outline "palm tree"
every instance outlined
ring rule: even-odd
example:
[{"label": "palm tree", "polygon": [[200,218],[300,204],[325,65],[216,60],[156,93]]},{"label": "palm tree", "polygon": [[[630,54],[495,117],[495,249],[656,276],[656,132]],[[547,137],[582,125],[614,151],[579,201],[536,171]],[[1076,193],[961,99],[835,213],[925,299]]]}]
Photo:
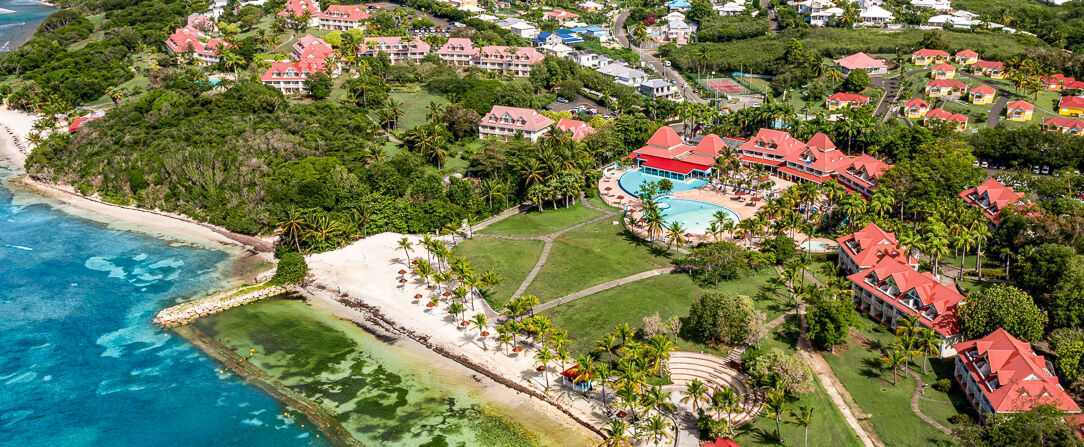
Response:
[{"label": "palm tree", "polygon": [[465,306],[462,303],[456,302],[451,304],[448,308],[448,313],[453,314],[453,319],[457,324],[459,321],[459,315],[463,313],[467,310]]},{"label": "palm tree", "polygon": [[790,415],[794,418],[785,422],[788,424],[803,428],[804,436],[803,446],[808,446],[808,430],[813,418],[814,409],[806,406],[800,406],[798,412],[790,411]]},{"label": "palm tree", "polygon": [[670,436],[670,429],[671,425],[660,414],[655,414],[650,417],[644,427],[646,434],[654,441],[654,445],[657,447],[662,439],[668,439]]},{"label": "palm tree", "polygon": [[412,244],[407,237],[402,237],[398,242],[398,248],[402,248],[406,256],[408,266],[411,262],[410,255],[410,249],[412,248]]},{"label": "palm tree", "polygon": [[419,259],[414,269],[415,274],[416,274],[425,280],[427,288],[431,288],[429,280],[434,274],[431,264],[427,260]]},{"label": "palm tree", "polygon": [[698,378],[694,378],[692,381],[686,384],[686,388],[680,401],[682,403],[688,403],[692,405],[694,412],[699,413],[701,403],[710,403],[711,399],[709,395],[709,390]]},{"label": "palm tree", "polygon": [[680,247],[686,244],[687,240],[684,234],[686,231],[685,227],[680,222],[675,220],[667,225],[666,230],[668,234],[668,240],[667,247],[670,248],[672,244]]},{"label": "palm tree", "polygon": [[300,242],[305,236],[310,226],[303,213],[292,207],[286,211],[286,218],[278,225],[283,228],[279,238],[293,241],[298,252],[302,251],[300,247]]},{"label": "palm tree", "polygon": [[480,313],[473,316],[471,320],[473,327],[479,331],[481,338],[484,350],[487,350],[485,339],[485,330],[488,329],[488,320],[485,314]]},{"label": "palm tree", "polygon": [[618,419],[612,419],[603,430],[606,437],[600,445],[600,447],[631,447],[632,445],[630,441],[632,438],[626,434],[627,430],[627,424],[624,420]]},{"label": "palm tree", "polygon": [[770,392],[765,398],[763,405],[763,417],[775,420],[776,426],[776,436],[781,444],[783,441],[780,424],[786,412],[785,408],[786,400],[782,392]]},{"label": "palm tree", "polygon": [[661,234],[665,226],[665,220],[661,213],[657,210],[653,209],[645,213],[643,217],[648,234],[649,240],[653,241],[657,239],[657,235]]},{"label": "palm tree", "polygon": [[941,258],[949,254],[948,246],[949,244],[947,239],[938,235],[934,235],[923,245],[927,255],[933,257],[934,261],[934,275],[939,277],[939,263]]},{"label": "palm tree", "polygon": [[618,350],[617,335],[611,332],[604,335],[600,340],[596,341],[596,346],[594,350],[596,352],[605,352],[609,358],[609,363],[613,363],[613,354]]},{"label": "palm tree", "polygon": [[[981,267],[983,254],[982,249],[982,244],[992,235],[986,223],[985,219],[979,218],[980,219],[975,219],[970,227],[971,234],[977,246],[975,267],[975,271],[979,280],[982,280],[982,272]],[[961,263],[961,269],[964,267]]]},{"label": "palm tree", "polygon": [[728,386],[716,388],[712,396],[713,405],[717,407],[722,411],[727,413],[728,431],[733,436],[733,413],[741,410],[740,403],[740,397],[732,387]]},{"label": "palm tree", "polygon": [[917,340],[918,348],[923,353],[923,375],[927,373],[928,356],[940,356],[940,340],[936,333],[930,329],[924,328],[919,331]]},{"label": "palm tree", "polygon": [[920,328],[918,325],[918,317],[915,315],[906,314],[899,318],[895,321],[896,325],[895,334],[900,337],[905,337],[914,336]]},{"label": "palm tree", "polygon": [[622,340],[622,345],[628,345],[630,340],[634,339],[636,335],[637,331],[636,329],[631,327],[627,322],[619,326],[615,326],[614,329],[616,333]]},{"label": "palm tree", "polygon": [[548,374],[548,364],[554,360],[553,354],[548,346],[542,346],[535,355],[536,363],[541,365],[541,371],[545,379],[545,388],[547,391],[549,387]]},{"label": "palm tree", "polygon": [[893,385],[897,385],[897,377],[899,370],[908,360],[907,355],[897,349],[889,349],[881,359],[886,366],[892,369],[893,377]]},{"label": "palm tree", "polygon": [[599,363],[594,366],[594,371],[599,380],[599,384],[601,388],[601,392],[604,405],[608,407],[608,400],[606,390],[606,386],[613,373],[613,371],[609,363]]},{"label": "palm tree", "polygon": [[652,374],[658,374],[660,368],[663,361],[668,360],[671,352],[677,349],[673,341],[662,335],[656,334],[648,341],[649,353],[653,364],[652,369]]}]

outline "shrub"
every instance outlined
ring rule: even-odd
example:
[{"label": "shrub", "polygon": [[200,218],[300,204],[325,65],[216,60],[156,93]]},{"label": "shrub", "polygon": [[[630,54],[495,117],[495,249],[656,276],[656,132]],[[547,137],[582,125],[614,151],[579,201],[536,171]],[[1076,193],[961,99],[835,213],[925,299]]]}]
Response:
[{"label": "shrub", "polygon": [[299,282],[304,279],[308,272],[308,267],[303,255],[295,252],[282,253],[277,266],[276,272],[270,281],[271,284],[275,285],[294,284]]},{"label": "shrub", "polygon": [[726,419],[715,420],[712,416],[701,411],[697,419],[697,427],[699,438],[702,440],[713,440],[726,435],[728,423]]},{"label": "shrub", "polygon": [[968,422],[970,419],[969,415],[958,413],[949,417],[948,421],[953,424],[962,424]]},{"label": "shrub", "polygon": [[953,381],[947,378],[943,378],[936,381],[935,387],[940,391],[944,392],[948,392],[951,390]]}]

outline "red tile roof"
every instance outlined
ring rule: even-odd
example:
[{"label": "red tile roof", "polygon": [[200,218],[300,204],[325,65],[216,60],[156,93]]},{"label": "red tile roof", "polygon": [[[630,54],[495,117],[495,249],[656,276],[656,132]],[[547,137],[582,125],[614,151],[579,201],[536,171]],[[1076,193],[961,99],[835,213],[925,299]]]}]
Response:
[{"label": "red tile roof", "polygon": [[646,167],[683,174],[688,174],[694,170],[705,170],[705,166],[674,159],[669,159],[641,154],[638,158],[646,160],[642,165]]},{"label": "red tile roof", "polygon": [[833,61],[838,65],[849,70],[875,68],[887,68],[884,60],[873,58],[862,52],[861,52]]},{"label": "red tile roof", "polygon": [[982,210],[984,215],[992,220],[997,224],[1000,220],[1001,210],[1008,205],[1021,202],[1024,198],[1026,194],[1014,191],[1011,187],[1003,185],[994,178],[990,178],[977,187],[960,192],[959,195],[964,201],[973,206]]},{"label": "red tile roof", "polygon": [[[535,110],[522,108],[494,105],[489,113],[483,116],[479,123],[503,127],[532,132],[541,130],[553,124],[553,120],[539,113]],[[502,118],[508,118],[512,120],[512,123],[502,122]]]},{"label": "red tile roof", "polygon": [[948,53],[940,50],[928,49],[921,49],[914,52],[913,55],[917,56],[926,57],[949,57]]},{"label": "red tile roof", "polygon": [[748,141],[738,147],[744,152],[749,152],[765,154],[772,154],[784,157],[794,152],[802,151],[806,145],[802,142],[794,138],[787,132],[773,129],[760,128],[756,135]]},{"label": "red tile roof", "polygon": [[465,54],[470,55],[477,54],[480,50],[473,46],[473,42],[468,38],[449,38],[447,42],[437,50],[438,54]]},{"label": "red tile roof", "polygon": [[350,21],[358,21],[368,19],[372,17],[366,10],[364,5],[329,5],[325,12],[315,15],[320,18],[345,20]]},{"label": "red tile roof", "polygon": [[187,26],[175,30],[165,42],[167,46],[171,51],[180,53],[187,52],[194,52],[198,54],[209,55],[218,55],[220,49],[230,46],[229,44],[217,38],[210,38],[200,30]]},{"label": "red tile roof", "polygon": [[716,440],[702,443],[700,447],[740,447],[740,445],[730,438],[719,437]]},{"label": "red tile roof", "polygon": [[1059,107],[1080,108],[1084,108],[1084,96],[1068,96],[1060,98],[1062,99],[1059,102]]},{"label": "red tile roof", "polygon": [[386,53],[399,52],[405,52],[428,53],[431,48],[430,44],[416,37],[412,39],[408,39],[397,36],[391,36],[389,37],[366,37],[359,46],[359,53],[369,55],[374,55],[382,51]]},{"label": "red tile roof", "polygon": [[1065,117],[1052,117],[1043,120],[1043,125],[1048,126],[1054,126],[1059,128],[1070,129],[1068,130],[1079,129],[1084,130],[1084,120]]},{"label": "red tile roof", "polygon": [[679,136],[675,130],[668,126],[662,126],[650,137],[646,144],[650,146],[653,146],[661,148],[672,148],[684,143],[683,139]]},{"label": "red tile roof", "polygon": [[963,90],[967,90],[967,85],[961,81],[953,79],[934,79],[926,83],[927,87],[950,88],[957,88]]},{"label": "red tile roof", "polygon": [[324,71],[324,65],[322,61],[320,62],[274,62],[261,78],[262,81],[281,80],[304,80],[312,73]]},{"label": "red tile roof", "polygon": [[571,138],[576,141],[582,141],[586,136],[597,132],[596,130],[583,121],[565,118],[561,118],[557,123],[555,127],[560,130],[566,132],[571,132]]},{"label": "red tile roof", "polygon": [[965,49],[956,53],[956,56],[959,57],[976,58],[979,56],[978,53],[969,49]]},{"label": "red tile roof", "polygon": [[1027,101],[1022,100],[1018,100],[1007,104],[1007,110],[1034,110],[1035,106]]},{"label": "red tile roof", "polygon": [[574,13],[558,9],[545,13],[545,16],[555,18],[561,19],[570,18],[575,18],[579,16]]},{"label": "red tile roof", "polygon": [[984,84],[979,84],[981,85],[976,86],[971,89],[971,93],[974,94],[991,95],[996,93],[996,90],[994,88]]},{"label": "red tile roof", "polygon": [[946,63],[942,63],[937,65],[933,67],[932,68],[933,71],[954,72],[956,71],[956,67]]},{"label": "red tile roof", "polygon": [[1026,411],[1040,404],[1050,404],[1066,412],[1077,413],[1081,411],[1079,407],[1060,385],[1057,377],[1048,368],[1046,359],[1034,352],[1029,344],[1014,337],[1003,329],[999,328],[991,334],[978,339],[955,344],[958,360],[966,366],[968,373],[992,407],[998,413]]},{"label": "red tile roof", "polygon": [[835,149],[836,146],[830,139],[827,135],[821,132],[818,132],[806,143],[810,146],[823,150],[828,150]]},{"label": "red tile roof", "polygon": [[940,119],[948,121],[966,123],[970,119],[966,116],[961,114],[954,114],[943,109],[939,108],[929,110],[926,114],[926,118]]},{"label": "red tile roof", "polygon": [[919,98],[914,98],[916,99],[912,99],[905,103],[904,107],[909,109],[913,107],[924,108],[928,109],[930,105],[927,101]]},{"label": "red tile roof", "polygon": [[780,166],[786,164],[785,160],[772,160],[756,157],[745,155],[740,156],[740,160],[747,162],[763,164],[765,165]]},{"label": "red tile roof", "polygon": [[[943,337],[950,337],[959,333],[959,326],[955,307],[965,299],[954,287],[943,285],[931,274],[927,272],[920,273],[893,257],[883,257],[873,267],[848,276],[849,280],[906,314],[918,315],[920,323],[929,327]],[[891,295],[880,288],[887,285],[895,285],[896,291]],[[905,304],[913,298],[920,300],[911,305]],[[870,285],[867,280],[874,281]]]},{"label": "red tile roof", "polygon": [[841,160],[835,169],[837,175],[845,177],[853,181],[866,186],[872,190],[875,186],[874,180],[879,178],[883,173],[893,166],[869,155],[864,154],[849,160]]},{"label": "red tile roof", "polygon": [[317,3],[309,0],[287,0],[284,6],[284,9],[276,14],[280,16],[287,16],[291,15],[295,17],[301,17],[307,11],[314,17],[320,14],[321,12]]},{"label": "red tile roof", "polygon": [[709,134],[702,139],[697,145],[694,150],[694,153],[701,154],[712,157],[717,157],[722,153],[723,149],[727,147],[726,143],[717,134]]},{"label": "red tile roof", "polygon": [[1039,78],[1043,81],[1048,84],[1054,84],[1065,83],[1075,81],[1074,77],[1069,77],[1059,73],[1060,74],[1055,74],[1049,77]]},{"label": "red tile roof", "polygon": [[1084,89],[1084,81],[1080,81],[1072,80],[1074,81],[1069,81],[1064,83],[1063,85],[1063,89]]},{"label": "red tile roof", "polygon": [[[900,259],[904,257],[904,253],[898,247],[898,242],[894,233],[886,232],[876,225],[872,223],[854,233],[836,239],[837,243],[855,263],[859,269],[869,268],[875,265],[884,257],[889,257]],[[909,264],[917,265],[918,261],[908,256]]]},{"label": "red tile roof", "polygon": [[974,64],[974,66],[980,68],[988,70],[1003,70],[1004,66],[1003,62],[997,61],[990,61],[980,60]]},{"label": "red tile roof", "polygon": [[817,183],[822,183],[826,181],[831,179],[831,175],[820,176],[816,176],[812,174],[796,170],[787,166],[779,167],[779,171],[799,177],[803,179]]},{"label": "red tile roof", "polygon": [[[484,46],[480,48],[480,52],[478,57],[480,61],[485,61],[502,62],[507,61],[534,64],[540,63],[544,60],[545,56],[534,48],[530,47],[515,47],[515,54],[509,54],[507,46]],[[511,59],[513,55],[516,59]]]},{"label": "red tile roof", "polygon": [[862,103],[867,102],[869,98],[866,96],[850,93],[837,92],[827,98],[828,101],[847,102],[855,102]]}]

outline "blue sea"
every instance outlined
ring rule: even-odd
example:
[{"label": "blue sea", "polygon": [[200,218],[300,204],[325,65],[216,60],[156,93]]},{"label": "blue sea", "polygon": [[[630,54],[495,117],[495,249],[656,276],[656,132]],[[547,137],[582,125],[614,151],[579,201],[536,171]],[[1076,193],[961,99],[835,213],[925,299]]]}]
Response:
[{"label": "blue sea", "polygon": [[12,51],[32,36],[39,23],[56,9],[42,4],[33,0],[0,0],[0,52]]},{"label": "blue sea", "polygon": [[[15,206],[10,191],[0,186],[0,446],[200,446],[215,445],[292,446],[323,445],[314,433],[282,415],[284,410],[270,396],[228,374],[219,374],[220,365],[178,337],[151,324],[154,313],[178,300],[218,287],[228,255],[117,230],[65,214],[46,205]],[[0,178],[12,174],[0,166]]]}]

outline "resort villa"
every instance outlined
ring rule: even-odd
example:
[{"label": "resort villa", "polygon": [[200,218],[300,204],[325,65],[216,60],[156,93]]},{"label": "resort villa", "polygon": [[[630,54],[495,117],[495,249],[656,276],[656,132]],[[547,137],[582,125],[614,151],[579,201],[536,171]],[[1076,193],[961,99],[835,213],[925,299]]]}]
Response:
[{"label": "resort villa", "polygon": [[666,99],[675,100],[677,93],[674,84],[668,81],[661,79],[650,79],[640,84],[639,89],[640,93],[650,98],[657,99]]},{"label": "resort villa", "polygon": [[826,108],[831,111],[838,110],[846,108],[859,107],[866,105],[869,101],[869,97],[851,93],[844,93],[840,92],[830,95],[826,100]]},{"label": "resort villa", "polygon": [[363,43],[359,45],[358,55],[365,56],[375,56],[381,53],[386,53],[389,57],[391,64],[412,63],[419,63],[424,56],[429,53],[431,48],[430,44],[416,37],[409,40],[402,37],[395,36],[391,37],[366,37]]},{"label": "resort villa", "polygon": [[860,52],[841,59],[834,60],[837,70],[844,74],[848,74],[853,70],[865,70],[871,75],[886,74],[888,70],[887,66],[883,60],[873,58],[864,53]]},{"label": "resort villa", "polygon": [[449,65],[456,66],[467,66],[471,65],[472,61],[479,52],[479,49],[473,46],[473,42],[467,38],[449,38],[447,42],[436,51],[439,58]]},{"label": "resort villa", "polygon": [[931,71],[931,77],[935,79],[951,79],[955,77],[956,73],[956,67],[946,63],[942,63],[933,67]]},{"label": "resort villa", "polygon": [[540,114],[536,110],[495,105],[478,123],[479,138],[496,137],[507,140],[518,133],[533,142],[537,142],[540,138],[547,134],[554,123],[552,119]]},{"label": "resort villa", "polygon": [[291,48],[291,58],[297,61],[318,62],[323,62],[335,51],[323,39],[310,35],[305,35],[298,39]]},{"label": "resort villa", "polygon": [[696,31],[698,27],[694,24],[685,22],[685,16],[679,12],[674,12],[670,13],[655,24],[647,27],[647,35],[650,40],[661,43],[668,42],[673,42],[679,46],[683,45],[691,41],[693,35]]},{"label": "resort villa", "polygon": [[[915,266],[901,261],[903,254],[891,255],[886,254],[875,261],[873,266],[850,274],[847,278],[851,283],[854,294],[853,301],[860,310],[890,327],[896,327],[899,319],[906,315],[917,316],[919,325],[933,330],[939,338],[941,355],[946,357],[956,354],[953,345],[960,341],[960,329],[956,312],[957,307],[965,298],[952,286],[943,285],[930,273],[916,271]],[[851,249],[844,247],[848,237],[840,238],[840,259],[841,265]],[[892,243],[895,239],[883,239],[881,247]],[[871,223],[866,229],[875,228],[871,233],[881,230]]]},{"label": "resort villa", "polygon": [[360,29],[364,28],[363,21],[372,17],[366,10],[365,5],[329,5],[325,11],[316,15],[319,23],[319,29],[330,30],[347,31],[353,29]]},{"label": "resort villa", "polygon": [[578,18],[577,14],[563,10],[558,9],[547,12],[543,15],[546,20],[558,22],[560,23],[569,20],[573,19]]},{"label": "resort villa", "polygon": [[319,2],[315,0],[287,0],[283,9],[277,13],[277,16],[284,17],[302,18],[307,13],[309,17],[308,25],[314,27],[318,27],[320,23],[319,17],[321,13]]},{"label": "resort villa", "polygon": [[988,85],[982,84],[972,88],[969,93],[970,102],[974,104],[981,105],[990,104],[994,102],[994,98],[996,94],[996,90]]},{"label": "resort villa", "polygon": [[324,64],[321,60],[320,62],[274,62],[261,78],[261,83],[277,88],[285,94],[296,94],[307,93],[307,89],[303,83],[311,74],[319,72],[324,72]]},{"label": "resort villa", "polygon": [[864,154],[852,159],[848,163],[846,159],[840,160],[835,167],[835,179],[849,191],[856,192],[866,197],[871,197],[878,184],[879,177],[892,166],[869,155]]},{"label": "resort villa", "polygon": [[628,158],[633,160],[643,173],[671,179],[684,180],[688,178],[707,178],[711,173],[717,157],[725,145],[721,138],[713,134],[705,137],[695,148],[685,144],[684,140],[670,126],[663,126],[658,129],[647,142],[645,146],[630,153]]},{"label": "resort villa", "polygon": [[904,108],[905,116],[908,118],[923,118],[930,109],[930,104],[926,101],[919,98],[909,100],[905,103]]},{"label": "resort villa", "polygon": [[1015,191],[1010,187],[1003,185],[995,179],[991,178],[977,187],[960,192],[959,196],[968,204],[981,210],[984,216],[991,220],[995,224],[1000,223],[1002,209],[1008,205],[1023,204],[1025,194]]},{"label": "resort villa", "polygon": [[975,64],[978,60],[979,55],[976,52],[969,49],[965,49],[960,51],[955,54],[953,58],[953,62],[962,65],[968,65]]},{"label": "resort villa", "polygon": [[1006,119],[1013,121],[1022,122],[1028,121],[1033,117],[1034,105],[1023,100],[1017,100],[1006,105]]},{"label": "resort villa", "polygon": [[219,50],[230,45],[221,39],[210,38],[194,24],[191,16],[189,20],[190,24],[178,29],[168,37],[165,42],[168,54],[190,55],[200,65],[213,65],[220,61]]},{"label": "resort villa", "polygon": [[981,338],[956,344],[955,377],[973,408],[985,419],[992,415],[1023,412],[1046,403],[1066,413],[1080,413],[1080,408],[1060,384],[1052,363],[1034,352],[1030,344],[1014,337],[1000,327],[992,333]]},{"label": "resort villa", "polygon": [[919,261],[912,256],[907,255],[905,260],[903,251],[900,247],[894,233],[886,232],[876,225],[872,223],[856,232],[836,239],[839,253],[839,265],[847,275],[853,274],[873,267],[883,258],[893,258],[910,266],[917,268]]},{"label": "resort villa", "polygon": [[948,122],[953,123],[955,131],[961,131],[965,130],[969,119],[966,115],[959,114],[955,114],[940,108],[936,108],[928,111],[924,118],[923,124],[927,127],[940,124],[942,122]]},{"label": "resort villa", "polygon": [[1065,85],[1076,81],[1075,79],[1059,73],[1046,77],[1040,79],[1045,83],[1048,90],[1060,91],[1064,89]]},{"label": "resort villa", "polygon": [[581,141],[589,135],[597,132],[598,131],[583,121],[565,118],[562,118],[556,123],[555,128],[561,131],[571,133],[571,138],[575,141]]},{"label": "resort villa", "polygon": [[876,187],[880,176],[891,166],[870,156],[852,158],[842,153],[826,135],[817,132],[809,141],[804,143],[784,131],[761,128],[756,136],[737,147],[737,152],[743,164],[761,164],[771,172],[795,181],[807,181],[822,183],[833,178],[852,192],[869,196]]},{"label": "resort villa", "polygon": [[911,61],[914,64],[922,66],[928,65],[932,63],[944,63],[949,57],[948,53],[940,50],[926,49],[921,49],[916,51],[912,54]]},{"label": "resort villa", "polygon": [[959,96],[967,91],[967,84],[964,83],[958,80],[944,79],[936,79],[928,82],[925,87],[925,91],[926,95],[931,97],[952,96]]},{"label": "resort villa", "polygon": [[999,61],[979,61],[973,65],[973,70],[975,74],[990,77],[994,79],[1004,79],[1004,63]]},{"label": "resort villa", "polygon": [[1066,116],[1079,116],[1084,114],[1084,96],[1066,96],[1059,99],[1058,110],[1058,114]]},{"label": "resort villa", "polygon": [[487,70],[517,76],[529,76],[533,66],[542,62],[545,56],[534,48],[528,47],[482,46],[473,60],[471,65]]},{"label": "resort villa", "polygon": [[1044,129],[1049,131],[1052,130],[1062,133],[1073,135],[1084,135],[1084,120],[1064,117],[1053,117],[1043,120],[1043,125]]}]

